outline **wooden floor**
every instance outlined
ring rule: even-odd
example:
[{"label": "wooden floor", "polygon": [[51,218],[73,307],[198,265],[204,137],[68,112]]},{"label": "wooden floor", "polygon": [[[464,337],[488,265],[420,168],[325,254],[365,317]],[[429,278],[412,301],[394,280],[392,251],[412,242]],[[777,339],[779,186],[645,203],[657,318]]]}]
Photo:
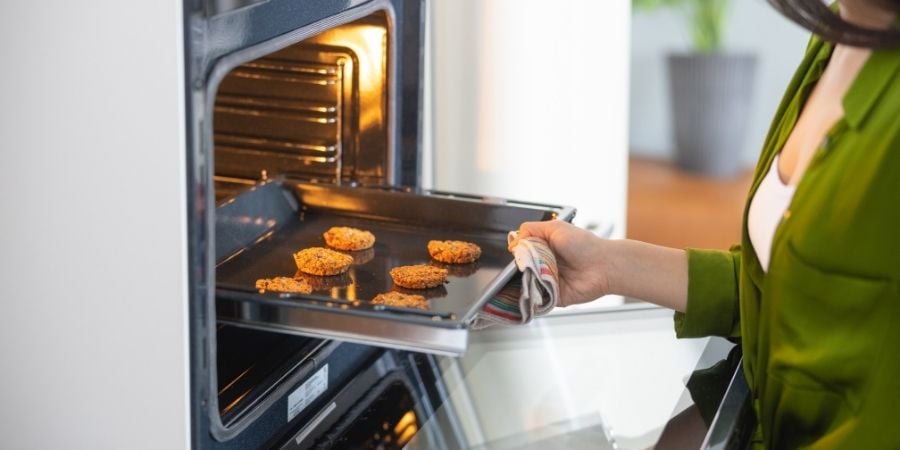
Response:
[{"label": "wooden floor", "polygon": [[633,157],[629,161],[627,237],[652,243],[679,248],[693,247],[700,248],[727,248],[740,240],[741,218],[752,175],[751,170],[733,179],[717,179],[700,176],[679,170],[669,162]]}]

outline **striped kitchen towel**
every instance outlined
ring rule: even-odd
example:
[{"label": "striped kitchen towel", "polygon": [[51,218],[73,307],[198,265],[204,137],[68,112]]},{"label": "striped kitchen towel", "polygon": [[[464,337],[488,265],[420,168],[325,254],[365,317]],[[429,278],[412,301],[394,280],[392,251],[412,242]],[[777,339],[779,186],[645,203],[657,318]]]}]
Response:
[{"label": "striped kitchen towel", "polygon": [[511,246],[515,244],[512,250],[516,264],[520,272],[493,297],[489,300],[478,314],[473,325],[473,329],[482,329],[496,324],[507,325],[527,324],[535,317],[544,315],[554,308],[559,297],[559,285],[556,259],[546,242],[536,237],[517,238],[517,233],[514,231],[509,233],[508,240]]}]

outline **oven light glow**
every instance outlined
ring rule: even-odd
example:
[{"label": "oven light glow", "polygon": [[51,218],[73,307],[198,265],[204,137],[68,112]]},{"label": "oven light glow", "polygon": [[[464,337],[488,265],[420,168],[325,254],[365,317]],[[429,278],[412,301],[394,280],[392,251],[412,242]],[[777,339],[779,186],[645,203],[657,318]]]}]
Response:
[{"label": "oven light glow", "polygon": [[402,435],[397,438],[397,445],[401,448],[405,446],[410,441],[417,431],[417,427],[413,426],[406,429]]},{"label": "oven light glow", "polygon": [[411,426],[415,429],[416,423],[416,416],[414,411],[410,410],[405,413],[398,421],[394,428],[394,433],[398,435],[402,434],[403,431]]},{"label": "oven light glow", "polygon": [[250,392],[250,390],[247,390],[247,391],[243,393],[239,396],[222,410],[222,413],[226,413],[229,411],[242,401]]},{"label": "oven light glow", "polygon": [[248,368],[240,373],[237,377],[225,386],[218,391],[218,394],[221,395],[221,394],[229,389],[236,383],[242,379],[247,375],[250,370],[250,368]]},{"label": "oven light glow", "polygon": [[[345,60],[340,62],[344,72],[352,72],[358,69],[359,95],[370,102],[380,100],[385,88],[382,76],[387,66],[387,54],[388,38],[387,31],[383,26],[361,24],[340,32],[335,32],[330,38],[330,42],[334,45],[339,45],[351,49],[357,60]],[[384,121],[384,112],[379,109],[366,109],[361,111],[359,119],[361,128],[365,129],[380,124]]]},{"label": "oven light glow", "polygon": [[353,301],[358,300],[355,279],[355,272],[353,278],[354,282],[350,284],[346,287],[346,294],[344,298],[348,300]]}]

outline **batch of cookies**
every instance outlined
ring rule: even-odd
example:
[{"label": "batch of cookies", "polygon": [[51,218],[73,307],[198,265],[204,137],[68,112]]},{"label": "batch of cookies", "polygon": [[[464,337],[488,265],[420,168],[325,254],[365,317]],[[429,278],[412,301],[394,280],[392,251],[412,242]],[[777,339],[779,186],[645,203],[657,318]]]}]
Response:
[{"label": "batch of cookies", "polygon": [[[307,294],[327,284],[327,278],[345,276],[354,261],[354,257],[343,252],[356,252],[371,251],[375,243],[375,235],[368,231],[349,227],[332,227],[323,234],[325,244],[331,248],[317,247],[306,248],[292,255],[300,273],[310,275],[315,278],[297,277],[279,277],[256,280],[256,288],[262,293],[269,291],[275,292]],[[431,265],[396,266],[389,271],[394,284],[400,288],[418,290],[435,288],[447,282],[448,269]],[[434,260],[440,263],[450,265],[459,265],[473,263],[481,257],[481,248],[474,243],[451,240],[432,240],[427,243],[427,251]],[[392,291],[376,295],[371,303],[395,307],[429,309],[425,296]]]}]

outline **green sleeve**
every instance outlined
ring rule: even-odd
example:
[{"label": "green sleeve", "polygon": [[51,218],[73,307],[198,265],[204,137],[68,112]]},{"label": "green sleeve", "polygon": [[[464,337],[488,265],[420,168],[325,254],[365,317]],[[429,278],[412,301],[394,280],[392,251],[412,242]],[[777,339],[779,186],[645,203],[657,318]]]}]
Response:
[{"label": "green sleeve", "polygon": [[716,250],[687,249],[688,265],[688,297],[685,313],[676,312],[674,319],[676,335],[680,338],[711,336],[736,337],[740,335],[739,324],[738,281],[740,266],[740,246],[735,246],[730,251]]}]

